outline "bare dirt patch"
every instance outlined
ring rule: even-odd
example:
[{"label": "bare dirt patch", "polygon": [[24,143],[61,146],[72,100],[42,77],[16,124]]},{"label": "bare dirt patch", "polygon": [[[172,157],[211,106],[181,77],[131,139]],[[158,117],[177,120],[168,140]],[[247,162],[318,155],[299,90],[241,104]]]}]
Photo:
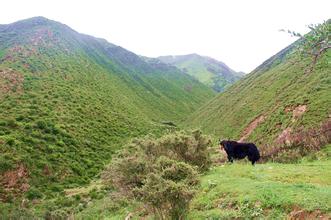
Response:
[{"label": "bare dirt patch", "polygon": [[23,165],[21,163],[16,169],[8,171],[5,172],[3,176],[3,184],[6,189],[8,189],[16,187],[19,185],[21,185],[22,186],[27,179],[28,177],[28,172],[27,168]]},{"label": "bare dirt patch", "polygon": [[240,142],[241,142],[247,139],[249,136],[254,130],[257,126],[265,120],[265,116],[263,115],[261,115],[257,117],[251,122],[249,124],[244,130],[242,133],[241,137],[239,141]]},{"label": "bare dirt patch", "polygon": [[300,117],[305,111],[306,113],[307,108],[307,105],[300,105],[296,107],[293,111],[293,117]]},{"label": "bare dirt patch", "polygon": [[289,220],[305,220],[316,219],[325,220],[329,220],[331,217],[330,215],[324,214],[319,210],[309,211],[303,210],[299,208],[295,208],[292,212],[290,212],[287,218]]},{"label": "bare dirt patch", "polygon": [[276,140],[276,143],[282,143],[289,144],[291,143],[292,135],[291,136],[292,132],[292,128],[287,128],[283,130],[281,134],[279,134]]},{"label": "bare dirt patch", "polygon": [[23,92],[23,88],[24,76],[20,73],[16,71],[9,69],[0,69],[0,98],[5,95],[15,93],[21,93]]},{"label": "bare dirt patch", "polygon": [[289,106],[285,108],[285,113],[293,112],[292,113],[292,122],[294,122],[300,117],[307,111],[307,105],[298,105],[296,106]]},{"label": "bare dirt patch", "polygon": [[[4,190],[5,195],[14,194],[20,194],[25,192],[29,190],[30,186],[28,183],[29,173],[28,169],[23,164],[19,164],[15,169],[7,171],[1,176],[0,183],[2,186]],[[6,197],[7,196],[1,196],[0,194],[0,201],[2,197],[5,201]]]}]

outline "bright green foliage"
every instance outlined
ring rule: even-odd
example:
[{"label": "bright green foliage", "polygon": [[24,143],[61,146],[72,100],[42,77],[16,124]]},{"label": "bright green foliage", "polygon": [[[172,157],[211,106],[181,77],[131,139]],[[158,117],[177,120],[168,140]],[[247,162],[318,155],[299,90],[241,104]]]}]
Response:
[{"label": "bright green foliage", "polygon": [[[0,168],[1,176],[8,170],[14,170],[22,163],[27,169],[27,184],[36,187],[48,198],[58,193],[58,189],[86,184],[101,171],[105,164],[109,162],[114,151],[131,138],[152,133],[158,135],[173,128],[160,122],[171,121],[177,123],[213,95],[213,91],[186,74],[174,68],[168,68],[163,64],[153,65],[146,62],[131,52],[100,39],[78,33],[64,25],[47,19],[38,17],[6,25],[0,25]],[[2,195],[2,181],[0,181],[0,199]],[[19,182],[13,188],[20,188]]]},{"label": "bright green foliage", "polygon": [[175,66],[184,71],[198,80],[203,83],[214,89],[215,91],[219,92],[223,91],[232,84],[243,76],[243,74],[239,72],[239,73],[231,69],[225,64],[221,62],[211,58],[202,56],[195,54],[187,54],[189,55],[175,56],[166,56],[158,57],[161,61]]}]

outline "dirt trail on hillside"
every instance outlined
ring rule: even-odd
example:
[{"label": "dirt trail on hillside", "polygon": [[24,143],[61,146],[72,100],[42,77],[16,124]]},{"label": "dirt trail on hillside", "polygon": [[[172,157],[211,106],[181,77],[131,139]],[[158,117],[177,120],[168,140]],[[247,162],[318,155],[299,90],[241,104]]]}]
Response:
[{"label": "dirt trail on hillside", "polygon": [[239,141],[240,142],[241,142],[245,141],[254,130],[257,126],[265,120],[265,116],[264,115],[260,115],[251,122],[249,124],[244,130],[242,133],[241,137]]}]

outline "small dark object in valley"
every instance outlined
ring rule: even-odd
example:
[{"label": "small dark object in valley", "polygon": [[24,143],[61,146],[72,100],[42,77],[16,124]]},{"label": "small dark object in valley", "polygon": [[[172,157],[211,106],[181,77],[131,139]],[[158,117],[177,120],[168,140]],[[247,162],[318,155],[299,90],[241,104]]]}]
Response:
[{"label": "small dark object in valley", "polygon": [[222,150],[223,148],[227,154],[227,155],[229,162],[233,163],[234,158],[235,159],[242,159],[246,157],[247,155],[249,162],[250,160],[253,166],[257,160],[258,161],[260,157],[260,153],[255,144],[251,143],[242,143],[234,141],[226,140],[220,140],[220,145]]},{"label": "small dark object in valley", "polygon": [[170,121],[162,121],[161,123],[165,125],[172,126],[172,127],[176,127],[178,126],[174,123]]}]

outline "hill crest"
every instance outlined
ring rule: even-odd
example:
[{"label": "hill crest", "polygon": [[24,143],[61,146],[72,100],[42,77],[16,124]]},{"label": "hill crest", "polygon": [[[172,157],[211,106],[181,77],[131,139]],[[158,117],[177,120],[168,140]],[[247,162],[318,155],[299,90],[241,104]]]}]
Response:
[{"label": "hill crest", "polygon": [[193,53],[194,54],[181,55],[177,55],[161,56],[157,58],[162,61],[169,64],[175,66],[180,69],[194,77],[201,82],[207,85],[213,89],[218,92],[224,91],[225,89],[236,81],[243,76],[243,72],[237,72],[233,70],[224,63],[213,58],[207,56],[203,56]]}]

